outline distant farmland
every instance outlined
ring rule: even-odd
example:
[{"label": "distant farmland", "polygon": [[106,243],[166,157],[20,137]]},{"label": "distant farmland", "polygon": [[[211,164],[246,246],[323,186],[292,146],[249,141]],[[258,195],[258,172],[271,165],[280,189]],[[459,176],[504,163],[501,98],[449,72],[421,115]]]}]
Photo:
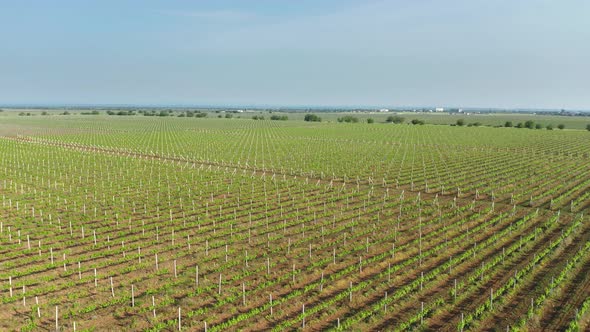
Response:
[{"label": "distant farmland", "polygon": [[[321,122],[305,122],[290,113],[287,121],[252,120],[250,113],[238,119],[159,117],[131,116],[19,116],[6,112],[0,116],[0,252],[0,330],[120,330],[160,331],[287,330],[318,330],[553,331],[581,331],[590,329],[590,172],[590,132],[568,128],[586,128],[586,118],[542,117],[531,119],[540,124],[566,125],[566,130],[528,129],[431,125],[435,116],[402,115],[406,122],[416,118],[425,119],[426,125],[385,124],[386,115],[373,116],[379,121],[368,125],[363,114],[359,123],[338,123],[335,114]],[[465,121],[492,125],[529,120],[520,114],[514,118],[499,117],[490,123],[465,116]]]}]

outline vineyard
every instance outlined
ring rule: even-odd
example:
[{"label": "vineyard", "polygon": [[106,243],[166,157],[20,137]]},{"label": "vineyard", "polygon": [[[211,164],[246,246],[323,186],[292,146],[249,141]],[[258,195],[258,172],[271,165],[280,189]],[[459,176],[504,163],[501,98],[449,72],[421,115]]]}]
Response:
[{"label": "vineyard", "polygon": [[235,119],[81,116],[7,117],[0,118],[0,331],[93,331],[110,330],[155,331],[295,330],[390,331],[423,330],[446,331],[581,331],[590,329],[590,132],[579,130],[534,130],[509,128],[393,125]]}]

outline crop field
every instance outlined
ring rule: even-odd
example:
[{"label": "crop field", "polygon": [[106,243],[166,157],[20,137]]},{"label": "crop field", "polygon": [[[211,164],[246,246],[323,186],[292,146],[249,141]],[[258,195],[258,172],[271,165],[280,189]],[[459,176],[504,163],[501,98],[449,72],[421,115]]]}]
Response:
[{"label": "crop field", "polygon": [[579,130],[534,130],[509,128],[393,125],[382,123],[318,123],[241,119],[75,116],[2,116],[0,122],[0,330],[43,331],[169,331],[282,330],[403,331],[582,331],[590,329],[590,132]]}]

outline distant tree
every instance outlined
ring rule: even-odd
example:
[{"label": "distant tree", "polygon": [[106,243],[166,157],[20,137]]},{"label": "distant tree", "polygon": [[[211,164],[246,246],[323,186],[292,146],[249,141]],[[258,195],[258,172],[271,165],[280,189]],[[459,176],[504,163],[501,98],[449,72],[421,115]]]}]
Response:
[{"label": "distant tree", "polygon": [[411,123],[414,125],[423,125],[426,123],[422,120],[416,119],[412,119],[414,120],[411,120]]},{"label": "distant tree", "polygon": [[464,126],[465,124],[465,123],[464,119],[459,119],[456,121],[456,125],[459,126]]},{"label": "distant tree", "polygon": [[516,128],[523,128],[524,126],[522,122],[519,122],[516,126]]},{"label": "distant tree", "polygon": [[79,114],[84,115],[96,115],[100,114],[100,112],[96,110],[94,110],[90,112],[82,112]]},{"label": "distant tree", "polygon": [[536,129],[542,129],[543,126],[541,124],[537,123],[535,126]]},{"label": "distant tree", "polygon": [[510,121],[506,121],[504,125],[504,127],[513,127],[513,123]]},{"label": "distant tree", "polygon": [[321,122],[321,118],[318,116],[314,114],[306,114],[304,118],[304,121],[313,122]]},{"label": "distant tree", "polygon": [[550,124],[549,123],[546,127],[547,130],[553,130],[553,126]]},{"label": "distant tree", "polygon": [[565,125],[563,124],[559,124],[557,127],[561,130],[563,130],[565,127]]},{"label": "distant tree", "polygon": [[284,121],[288,120],[288,116],[284,115],[280,115],[274,114],[269,118],[272,120],[277,120]]},{"label": "distant tree", "polygon": [[586,127],[587,130],[590,131],[590,125],[589,123]]},{"label": "distant tree", "polygon": [[524,125],[526,127],[524,128],[533,129],[534,127],[534,122],[531,120],[527,120]]},{"label": "distant tree", "polygon": [[406,120],[403,117],[399,116],[388,116],[386,120],[386,122],[390,123],[399,124],[404,122]]},{"label": "distant tree", "polygon": [[[367,121],[368,124],[370,124],[374,123],[374,119],[370,118],[368,118]],[[587,126],[590,128],[590,125]],[[590,130],[589,128],[588,130]]]},{"label": "distant tree", "polygon": [[44,111],[40,114],[43,115],[48,115],[48,112],[46,111]]},{"label": "distant tree", "polygon": [[481,122],[474,122],[472,125],[477,127],[482,125]]},{"label": "distant tree", "polygon": [[134,111],[132,110],[126,111],[122,110],[117,112],[116,111],[116,115],[123,116],[131,115],[135,115]]},{"label": "distant tree", "polygon": [[233,117],[233,114],[229,113],[227,113],[226,115],[225,113],[225,118],[229,118],[228,119]]},{"label": "distant tree", "polygon": [[359,119],[358,118],[353,116],[348,115],[337,119],[338,122],[354,123],[358,123],[359,121]]}]

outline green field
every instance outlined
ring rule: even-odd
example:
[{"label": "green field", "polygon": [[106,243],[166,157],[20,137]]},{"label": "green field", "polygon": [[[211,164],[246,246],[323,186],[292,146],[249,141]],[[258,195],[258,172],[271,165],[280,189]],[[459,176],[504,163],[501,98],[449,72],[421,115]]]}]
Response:
[{"label": "green field", "polygon": [[[444,330],[582,331],[590,328],[590,172],[590,134],[586,118],[532,115],[467,115],[403,114],[405,120],[424,119],[425,125],[383,123],[389,114],[351,114],[361,119],[374,118],[376,123],[337,123],[338,114],[321,114],[323,122],[304,122],[302,114],[287,113],[288,121],[252,120],[253,113],[236,114],[232,119],[218,118],[215,112],[205,118],[87,115],[22,115],[9,111],[0,113],[0,297],[0,330],[47,330],[77,330],[205,331],[240,330],[353,330]],[[565,124],[566,130],[492,128],[507,121],[522,122],[529,120],[552,125]],[[491,126],[476,127],[439,125],[455,123],[458,118]]]},{"label": "green field", "polygon": [[[563,124],[566,129],[586,130],[588,125],[590,125],[590,117],[546,115],[541,114],[505,113],[475,114],[473,113],[435,113],[413,112],[392,112],[316,112],[323,120],[323,122],[338,122],[338,119],[347,116],[352,116],[357,118],[361,122],[366,122],[369,118],[378,123],[385,123],[390,116],[400,116],[404,119],[404,123],[408,124],[414,119],[423,120],[426,124],[445,125],[456,124],[457,120],[461,119],[465,121],[465,125],[479,123],[483,126],[504,126],[508,120],[515,126],[519,123],[524,123],[527,121],[532,121],[536,124],[541,124],[544,130],[550,124],[555,130],[559,124]],[[268,120],[271,116],[276,114],[285,115],[291,120],[303,120],[305,115],[309,112],[290,112],[248,111],[244,113],[235,113],[231,114],[232,118],[239,119],[250,119],[255,116],[263,116]],[[52,110],[44,111],[37,109],[14,109],[0,113],[0,120],[3,116],[12,117],[21,113],[29,113],[33,116],[53,117],[58,115],[64,110]],[[203,110],[208,113],[209,118],[225,117],[229,112],[214,112]],[[68,110],[74,115],[84,112],[91,112],[88,110]],[[175,117],[183,112],[177,109],[173,114]],[[48,112],[46,116],[41,115],[44,112]],[[104,115],[106,111],[99,111]]]}]

